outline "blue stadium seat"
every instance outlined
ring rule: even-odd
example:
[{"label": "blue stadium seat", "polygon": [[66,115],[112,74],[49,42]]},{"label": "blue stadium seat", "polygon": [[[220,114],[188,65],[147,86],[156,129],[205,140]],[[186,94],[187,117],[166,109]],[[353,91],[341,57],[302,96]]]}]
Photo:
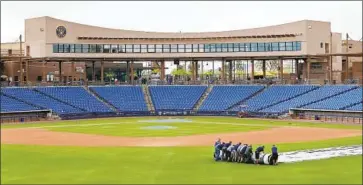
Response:
[{"label": "blue stadium seat", "polygon": [[264,86],[260,85],[253,85],[237,86],[233,86],[230,85],[226,86],[214,86],[208,96],[204,101],[200,108],[199,107],[199,111],[221,111],[225,110],[243,100],[249,97],[258,91],[264,88]]},{"label": "blue stadium seat", "polygon": [[248,106],[244,110],[251,111],[258,111],[258,110],[270,105],[277,103],[284,100],[287,100],[301,94],[303,94],[314,89],[315,88],[317,88],[317,86],[307,85],[276,85],[268,88],[256,96],[252,97],[252,98],[247,100],[245,104]]},{"label": "blue stadium seat", "polygon": [[108,87],[90,87],[90,89],[96,93],[99,96],[108,102],[121,111],[148,111],[144,96],[142,89],[142,87],[138,86],[112,86]]},{"label": "blue stadium seat", "polygon": [[11,96],[16,97],[22,100],[38,106],[43,107],[47,109],[51,109],[51,110],[59,115],[65,114],[76,113],[80,113],[85,112],[79,109],[78,109],[54,99],[28,88],[3,88],[3,93]]},{"label": "blue stadium seat", "polygon": [[2,93],[1,95],[1,112],[9,112],[26,111],[39,110],[39,108],[35,107],[25,103],[3,95]]},{"label": "blue stadium seat", "polygon": [[357,103],[362,102],[362,88],[360,87],[336,96],[317,102],[303,107],[303,108],[312,109],[319,109],[334,110],[338,110],[353,104]]},{"label": "blue stadium seat", "polygon": [[288,112],[290,108],[298,108],[305,105],[327,98],[332,96],[349,90],[355,88],[357,88],[357,86],[345,85],[326,85],[328,86],[323,86],[310,92],[289,100],[270,107],[263,109],[258,112],[273,113],[286,113]]},{"label": "blue stadium seat", "polygon": [[198,101],[200,99],[204,92],[207,88],[207,86],[151,86],[150,88],[149,86],[150,94],[156,111],[157,110],[192,110],[194,106]]},{"label": "blue stadium seat", "polygon": [[363,110],[363,104],[362,103],[358,103],[360,104],[357,104],[353,106],[346,108],[345,110],[361,111]]},{"label": "blue stadium seat", "polygon": [[99,113],[112,112],[112,111],[109,107],[92,95],[87,92],[84,88],[80,87],[38,87],[37,90],[41,92],[49,95],[56,98],[68,103],[69,104],[82,109],[86,110],[87,112],[94,113]]}]

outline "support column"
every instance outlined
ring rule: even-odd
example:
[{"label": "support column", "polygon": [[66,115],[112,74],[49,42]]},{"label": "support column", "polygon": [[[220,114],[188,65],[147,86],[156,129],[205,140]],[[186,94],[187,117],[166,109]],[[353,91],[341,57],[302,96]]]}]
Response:
[{"label": "support column", "polygon": [[101,61],[101,81],[103,84],[104,80],[104,61]]},{"label": "support column", "polygon": [[20,63],[19,61],[20,66],[19,70],[20,68],[20,84],[24,83],[23,82],[23,62],[21,58],[20,59]]},{"label": "support column", "polygon": [[262,65],[263,69],[263,78],[266,78],[266,60],[263,60],[263,67]]},{"label": "support column", "polygon": [[165,79],[165,61],[161,61],[161,65],[159,66],[161,66],[160,73],[160,77],[163,82]]},{"label": "support column", "polygon": [[92,81],[96,81],[95,76],[95,61],[92,61]]},{"label": "support column", "polygon": [[201,71],[200,80],[203,80],[204,78],[204,63],[205,62],[201,61]]},{"label": "support column", "polygon": [[284,79],[283,74],[283,59],[279,59],[280,61],[280,66],[279,64],[280,68],[280,78],[282,84]]},{"label": "support column", "polygon": [[295,72],[297,79],[300,79],[299,66],[299,59],[294,59],[295,63]]},{"label": "support column", "polygon": [[62,62],[60,61],[58,62],[59,70],[59,82],[62,83],[63,83],[62,69]]},{"label": "support column", "polygon": [[75,68],[75,64],[73,60],[71,63],[71,81],[73,84],[75,76],[75,70],[76,72]]},{"label": "support column", "polygon": [[306,76],[308,82],[310,79],[310,58],[308,57],[306,61],[307,69],[307,78]]},{"label": "support column", "polygon": [[199,69],[198,65],[198,61],[196,59],[195,64],[195,80],[197,80],[198,76],[198,69]]},{"label": "support column", "polygon": [[251,60],[251,78],[250,76],[252,83],[254,80],[254,75],[255,77],[254,72],[255,72],[254,65],[254,60]]},{"label": "support column", "polygon": [[196,79],[196,63],[193,59],[191,62],[192,77],[192,81],[195,81]]},{"label": "support column", "polygon": [[130,76],[130,80],[131,84],[134,84],[134,70],[133,65],[134,61],[131,61],[130,66],[130,74],[131,72]]},{"label": "support column", "polygon": [[42,64],[42,82],[46,82],[47,81],[46,78],[46,63],[47,65],[46,61],[43,61]]},{"label": "support column", "polygon": [[126,82],[130,83],[130,61],[127,61],[126,64],[126,77],[125,78]]},{"label": "support column", "polygon": [[29,80],[29,62],[30,61],[26,60],[25,68],[26,72],[26,82],[24,83],[28,84]]},{"label": "support column", "polygon": [[222,74],[221,79],[223,82],[225,79],[225,61],[223,58],[221,61],[222,65],[221,70],[221,76]]},{"label": "support column", "polygon": [[231,81],[232,81],[232,60],[228,60],[228,65],[229,63],[228,68],[229,68],[228,71],[228,80]]}]

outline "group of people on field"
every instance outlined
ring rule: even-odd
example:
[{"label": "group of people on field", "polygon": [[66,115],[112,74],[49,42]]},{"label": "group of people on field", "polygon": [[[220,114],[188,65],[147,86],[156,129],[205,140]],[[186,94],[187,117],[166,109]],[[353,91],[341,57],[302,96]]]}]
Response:
[{"label": "group of people on field", "polygon": [[[243,144],[240,142],[236,144],[232,144],[232,141],[227,142],[223,142],[218,138],[214,145],[215,149],[214,155],[214,159],[217,161],[226,161],[231,162],[246,163],[250,163],[259,164],[260,154],[264,153],[265,147],[263,146],[258,146],[254,152],[251,144]],[[270,164],[273,165],[277,165],[278,153],[277,147],[274,144],[271,149],[271,156],[269,160],[271,159]]]}]

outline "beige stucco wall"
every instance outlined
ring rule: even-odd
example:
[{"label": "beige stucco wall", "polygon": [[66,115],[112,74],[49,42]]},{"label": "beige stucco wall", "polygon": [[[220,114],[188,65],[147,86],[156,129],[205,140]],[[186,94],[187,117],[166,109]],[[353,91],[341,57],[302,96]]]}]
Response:
[{"label": "beige stucco wall", "polygon": [[[54,56],[61,57],[83,57],[87,56],[102,57],[124,57],[128,58],[141,57],[182,57],[186,56],[205,57],[261,56],[272,55],[270,56],[293,55],[320,54],[325,52],[325,48],[320,48],[320,42],[329,43],[330,39],[331,26],[329,22],[314,21],[306,20],[266,27],[241,30],[237,30],[221,32],[187,33],[172,33],[150,32],[110,29],[80,24],[47,17],[39,17],[25,20],[26,44],[31,46],[31,57],[50,57]],[[161,44],[166,43],[171,44],[216,43],[261,42],[278,42],[281,41],[302,41],[302,50],[289,52],[249,52],[227,53],[84,53],[67,53],[60,54],[52,53],[52,43],[58,43],[107,44],[131,44],[135,43],[144,44]],[[182,38],[197,38],[220,37],[246,36],[261,35],[273,35],[275,34],[299,34],[295,37],[275,38],[247,38],[225,39],[202,40],[198,39],[194,40],[176,40]],[[145,40],[78,40],[78,37],[91,37],[138,38],[174,38],[174,40],[159,41]],[[65,26],[68,32],[64,38],[59,38],[56,34],[56,28],[59,26]]]}]

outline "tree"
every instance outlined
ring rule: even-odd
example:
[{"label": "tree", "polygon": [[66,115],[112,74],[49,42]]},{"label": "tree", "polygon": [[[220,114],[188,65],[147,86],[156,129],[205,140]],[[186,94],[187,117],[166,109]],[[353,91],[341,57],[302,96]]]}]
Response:
[{"label": "tree", "polygon": [[114,72],[113,71],[109,71],[105,73],[106,78],[110,79],[108,80],[111,81],[112,79],[113,78],[116,76]]}]

